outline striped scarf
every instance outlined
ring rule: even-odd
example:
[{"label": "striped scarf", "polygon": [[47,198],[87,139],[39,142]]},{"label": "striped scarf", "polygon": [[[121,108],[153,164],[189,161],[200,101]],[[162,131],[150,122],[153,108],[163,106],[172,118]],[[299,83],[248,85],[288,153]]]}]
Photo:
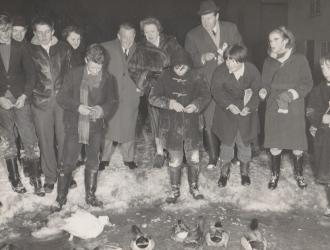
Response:
[{"label": "striped scarf", "polygon": [[[99,87],[102,77],[102,72],[101,72],[96,76],[94,76],[88,75],[86,68],[85,68],[83,73],[82,82],[80,88],[80,103],[87,106],[89,105],[89,90],[95,87]],[[85,115],[79,114],[78,127],[79,143],[85,144],[89,145],[89,139],[90,119],[91,119],[90,115]]]}]

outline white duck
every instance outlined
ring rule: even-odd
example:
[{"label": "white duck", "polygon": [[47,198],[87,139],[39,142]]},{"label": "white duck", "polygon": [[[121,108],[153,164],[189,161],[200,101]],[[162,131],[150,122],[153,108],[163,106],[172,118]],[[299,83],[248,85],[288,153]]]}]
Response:
[{"label": "white duck", "polygon": [[100,235],[103,231],[105,225],[109,225],[109,217],[107,216],[101,216],[97,217],[86,211],[82,210],[78,210],[78,211],[74,213],[71,217],[65,219],[66,224],[61,228],[61,229],[70,233],[70,239],[68,240],[72,240],[74,235],[75,236],[84,239],[95,238]]},{"label": "white duck", "polygon": [[155,243],[153,239],[149,236],[145,234],[143,234],[141,230],[135,225],[133,225],[131,231],[132,229],[133,238],[130,245],[131,250],[153,250],[155,246]]},{"label": "white duck", "polygon": [[250,225],[250,227],[248,231],[241,239],[241,244],[244,249],[245,250],[266,250],[267,248],[267,242],[265,238],[264,238],[262,234],[258,229],[258,224],[259,224],[257,219],[252,219]]},{"label": "white duck", "polygon": [[208,246],[221,247],[227,248],[228,243],[229,239],[229,233],[225,230],[224,229],[220,221],[218,221],[213,224],[211,224],[210,227],[210,228],[205,237],[206,242]]}]

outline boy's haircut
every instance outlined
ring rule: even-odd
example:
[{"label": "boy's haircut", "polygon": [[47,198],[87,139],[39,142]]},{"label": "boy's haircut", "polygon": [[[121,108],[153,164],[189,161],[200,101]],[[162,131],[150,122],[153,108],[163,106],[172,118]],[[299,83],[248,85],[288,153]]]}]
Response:
[{"label": "boy's haircut", "polygon": [[44,16],[39,16],[35,18],[32,21],[32,27],[35,32],[36,28],[36,25],[48,25],[53,31],[54,27],[54,22],[50,17]]},{"label": "boy's haircut", "polygon": [[79,37],[82,37],[83,32],[81,28],[75,25],[71,25],[66,27],[65,27],[62,32],[62,35],[63,39],[67,39],[67,38],[70,34],[71,33],[73,32],[81,36]]},{"label": "boy's haircut", "polygon": [[237,44],[232,44],[234,45],[230,45],[225,51],[223,56],[225,60],[230,59],[232,59],[238,62],[242,62],[246,61],[248,52],[247,48],[245,46]]},{"label": "boy's haircut", "polygon": [[86,59],[89,61],[91,61],[98,64],[104,64],[105,62],[105,51],[103,47],[99,44],[92,44],[88,46],[86,50]]},{"label": "boy's haircut", "polygon": [[119,32],[121,32],[119,31],[123,29],[128,30],[133,30],[135,33],[135,28],[132,24],[128,22],[125,22],[119,25],[118,33]]},{"label": "boy's haircut", "polygon": [[5,13],[1,13],[0,16],[0,27],[4,27],[10,25],[12,25],[12,19],[9,14]]},{"label": "boy's haircut", "polygon": [[326,54],[321,56],[319,61],[320,63],[320,65],[326,64],[324,63],[330,64],[330,53],[328,53]]},{"label": "boy's haircut", "polygon": [[146,18],[141,21],[140,22],[140,30],[141,30],[143,34],[144,32],[144,28],[147,24],[148,25],[152,24],[156,26],[159,33],[161,33],[163,30],[163,28],[160,22],[157,18],[153,17],[149,17],[147,18]]}]

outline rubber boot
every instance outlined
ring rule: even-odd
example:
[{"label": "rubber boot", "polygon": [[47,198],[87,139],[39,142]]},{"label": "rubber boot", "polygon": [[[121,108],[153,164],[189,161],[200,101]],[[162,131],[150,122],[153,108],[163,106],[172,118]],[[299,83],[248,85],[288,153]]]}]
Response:
[{"label": "rubber boot", "polygon": [[220,168],[220,176],[218,182],[218,186],[220,187],[224,187],[226,186],[230,176],[230,172],[231,162],[225,162],[220,160],[220,164],[219,162]]},{"label": "rubber boot", "polygon": [[70,184],[72,180],[72,173],[66,173],[62,170],[60,170],[58,175],[57,186],[57,193],[56,204],[53,208],[53,211],[56,212],[60,211],[67,201],[67,196],[70,186]]},{"label": "rubber boot", "polygon": [[203,137],[205,148],[209,156],[209,162],[207,168],[214,168],[216,165],[219,157],[220,145],[219,139],[217,137],[212,131],[204,129],[203,132]]},{"label": "rubber boot", "polygon": [[194,199],[198,200],[203,199],[204,199],[204,195],[200,193],[199,189],[198,188],[198,183],[199,169],[199,165],[195,164],[193,165],[191,165],[187,166],[188,183],[189,183],[190,188],[190,192]]},{"label": "rubber boot", "polygon": [[23,172],[25,177],[30,177],[31,168],[30,164],[29,159],[23,158],[21,160],[21,164],[23,168]]},{"label": "rubber boot", "polygon": [[14,158],[6,159],[6,163],[7,167],[9,180],[11,184],[12,190],[18,193],[24,193],[27,191],[21,182],[19,173],[18,168],[17,161],[17,157],[12,157]]},{"label": "rubber boot", "polygon": [[170,181],[171,187],[171,191],[170,195],[166,198],[166,202],[170,204],[172,203],[176,203],[176,202],[180,195],[181,174],[181,166],[177,166],[179,167],[169,167]]},{"label": "rubber boot", "polygon": [[241,183],[243,186],[247,186],[251,184],[251,181],[249,175],[249,170],[250,166],[248,165],[251,163],[247,162],[247,163],[240,162],[240,169],[241,179]]},{"label": "rubber boot", "polygon": [[298,155],[298,156],[292,153],[293,162],[294,168],[294,172],[295,178],[297,182],[298,187],[302,189],[306,188],[307,186],[307,184],[304,179],[303,174],[303,155]]},{"label": "rubber boot", "polygon": [[271,178],[268,184],[268,188],[272,190],[276,189],[277,187],[280,174],[281,160],[281,153],[277,155],[272,155],[271,153],[271,167],[270,165],[271,171]]},{"label": "rubber boot", "polygon": [[29,159],[30,169],[30,183],[34,188],[34,194],[41,197],[45,196],[45,191],[44,191],[41,179],[40,164],[40,163],[39,159],[31,159],[30,161]]},{"label": "rubber boot", "polygon": [[86,169],[85,170],[85,199],[86,203],[94,207],[101,207],[103,206],[103,202],[97,199],[95,195],[96,189],[97,189],[97,185],[98,171],[94,171]]}]

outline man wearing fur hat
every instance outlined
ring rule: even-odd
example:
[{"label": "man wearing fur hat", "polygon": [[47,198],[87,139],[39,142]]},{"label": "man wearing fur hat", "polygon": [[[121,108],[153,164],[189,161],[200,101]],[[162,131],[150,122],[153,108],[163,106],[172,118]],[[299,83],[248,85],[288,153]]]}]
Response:
[{"label": "man wearing fur hat", "polygon": [[202,199],[205,197],[199,192],[198,185],[199,163],[199,148],[201,140],[201,135],[199,127],[199,115],[210,101],[211,97],[207,85],[201,75],[195,71],[191,70],[192,64],[189,54],[181,48],[172,54],[172,68],[165,70],[152,90],[149,97],[150,104],[160,109],[160,137],[165,142],[165,146],[169,153],[169,169],[171,188],[171,194],[166,200],[167,203],[175,203],[180,195],[181,167],[184,155],[186,156],[188,175],[188,180],[190,188],[190,192],[194,199]]},{"label": "man wearing fur hat", "polygon": [[[71,53],[69,46],[57,39],[54,35],[54,25],[53,21],[46,17],[37,17],[32,23],[34,35],[35,35],[31,42],[31,51],[36,70],[37,76],[33,92],[33,100],[32,109],[41,152],[41,164],[42,170],[45,176],[45,181],[44,188],[46,193],[52,192],[55,183],[57,179],[57,169],[61,159],[64,141],[63,109],[57,103],[55,98],[62,85],[64,74],[69,70],[69,61]],[[56,150],[54,146],[56,144]]]},{"label": "man wearing fur hat", "polygon": [[[206,0],[201,2],[199,11],[198,12],[201,18],[201,24],[187,33],[185,41],[185,48],[192,57],[194,67],[200,70],[205,76],[209,87],[211,82],[213,72],[217,66],[223,63],[223,52],[230,44],[242,44],[241,36],[235,24],[229,22],[219,21],[219,7],[211,0]],[[209,161],[208,168],[212,168],[216,165],[219,155],[219,139],[211,132],[213,118],[215,107],[215,102],[211,101],[207,108],[203,113],[204,127],[203,135],[204,143],[209,155]]]}]

